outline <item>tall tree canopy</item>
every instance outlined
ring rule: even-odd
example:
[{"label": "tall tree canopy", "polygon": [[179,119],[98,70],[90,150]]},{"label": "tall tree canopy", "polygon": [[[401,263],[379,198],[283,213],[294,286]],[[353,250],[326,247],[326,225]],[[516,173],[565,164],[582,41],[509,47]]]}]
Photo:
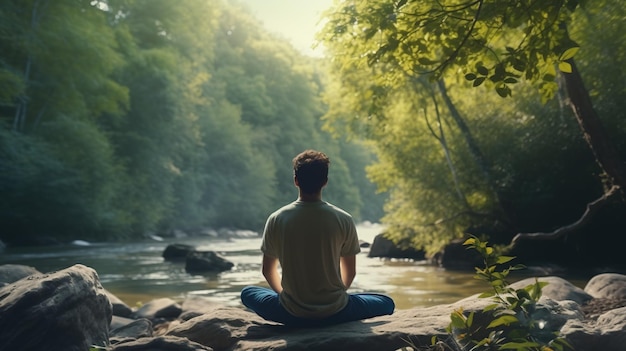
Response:
[{"label": "tall tree canopy", "polygon": [[[597,170],[588,157],[580,160],[575,177],[567,173],[573,165],[565,161],[581,155],[579,134],[582,130],[596,161],[606,175],[606,187],[623,186],[623,165],[613,138],[625,132],[619,118],[623,113],[605,115],[601,124],[597,111],[604,109],[591,105],[591,97],[607,94],[612,101],[619,98],[612,93],[624,89],[593,90],[588,94],[580,74],[605,67],[597,76],[586,76],[595,84],[612,79],[615,64],[608,61],[593,61],[595,41],[604,41],[589,32],[600,23],[611,23],[611,31],[622,25],[623,11],[618,1],[583,2],[565,1],[452,0],[448,1],[375,0],[366,2],[339,1],[327,12],[328,22],[318,36],[332,57],[335,82],[327,96],[329,111],[325,117],[330,126],[369,138],[377,144],[380,162],[370,170],[379,185],[393,192],[384,217],[393,238],[412,238],[414,244],[434,252],[451,239],[461,236],[467,230],[505,232],[503,242],[517,231],[534,230],[538,227],[549,228],[579,216],[587,202],[602,191],[600,181],[591,186],[590,179]],[[568,191],[574,193],[560,198],[559,205],[572,210],[569,215],[554,209],[542,215],[554,218],[541,220],[539,209]],[[620,35],[601,51],[613,59],[624,53],[625,37]],[[579,123],[579,131],[565,120],[571,116]],[[497,93],[487,97],[481,87],[492,89]],[[611,135],[605,131],[603,123],[610,124]],[[564,112],[560,101],[572,108]],[[565,163],[549,169],[557,160]],[[576,196],[576,202],[564,200]],[[540,166],[545,158],[547,168]]]}]

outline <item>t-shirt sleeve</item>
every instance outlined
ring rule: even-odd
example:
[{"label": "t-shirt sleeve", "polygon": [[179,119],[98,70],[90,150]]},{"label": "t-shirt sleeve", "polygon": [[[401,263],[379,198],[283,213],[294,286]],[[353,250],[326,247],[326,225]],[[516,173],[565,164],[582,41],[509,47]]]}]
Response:
[{"label": "t-shirt sleeve", "polygon": [[264,229],[263,233],[261,246],[261,250],[265,255],[273,257],[278,257],[277,249],[272,238],[276,235],[273,235],[274,225],[274,217],[270,216],[267,220]]},{"label": "t-shirt sleeve", "polygon": [[347,226],[347,233],[346,240],[343,245],[341,251],[341,256],[350,256],[358,254],[361,251],[357,233],[355,224],[351,217],[346,218]]}]

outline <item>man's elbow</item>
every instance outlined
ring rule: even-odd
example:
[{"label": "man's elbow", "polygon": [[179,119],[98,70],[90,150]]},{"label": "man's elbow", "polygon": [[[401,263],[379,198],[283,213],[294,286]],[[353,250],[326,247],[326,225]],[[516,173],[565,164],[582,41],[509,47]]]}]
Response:
[{"label": "man's elbow", "polygon": [[343,272],[342,279],[346,288],[350,288],[350,287],[356,276],[356,271],[346,271],[348,272]]},{"label": "man's elbow", "polygon": [[348,277],[350,281],[353,281],[355,279],[356,275],[356,270],[354,271],[352,271],[348,273]]}]

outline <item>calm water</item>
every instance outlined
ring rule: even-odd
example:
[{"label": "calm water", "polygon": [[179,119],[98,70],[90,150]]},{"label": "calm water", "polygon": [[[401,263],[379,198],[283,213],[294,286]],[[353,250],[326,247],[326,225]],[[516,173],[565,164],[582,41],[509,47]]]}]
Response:
[{"label": "calm water", "polygon": [[[58,247],[6,249],[0,253],[0,264],[24,264],[34,267],[43,273],[66,268],[79,263],[93,268],[97,271],[103,286],[132,307],[158,297],[168,297],[182,301],[185,297],[193,295],[203,296],[223,305],[240,306],[239,291],[246,285],[266,285],[260,271],[261,253],[259,248],[261,237],[256,236],[236,238],[207,238],[166,239],[162,241],[149,240],[131,243],[93,243],[89,246],[62,246]],[[367,257],[368,248],[364,248],[357,258],[357,276],[350,291],[357,292],[369,291],[385,293],[394,298],[398,309],[430,306],[454,302],[470,295],[485,291],[484,283],[474,279],[472,272],[453,272],[430,266],[423,262],[388,260]],[[192,275],[185,272],[183,263],[165,262],[161,256],[167,245],[172,243],[193,244],[198,250],[213,250],[235,264],[232,270],[216,274]],[[374,238],[383,229],[378,225],[358,225],[359,238],[372,244]],[[584,281],[573,282],[581,287]]]}]

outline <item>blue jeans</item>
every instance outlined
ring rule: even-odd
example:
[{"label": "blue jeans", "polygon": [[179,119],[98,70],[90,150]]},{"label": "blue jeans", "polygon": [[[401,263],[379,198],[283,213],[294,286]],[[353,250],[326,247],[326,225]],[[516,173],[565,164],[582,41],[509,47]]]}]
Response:
[{"label": "blue jeans", "polygon": [[389,297],[381,294],[369,293],[359,293],[349,294],[349,301],[345,308],[330,316],[318,319],[298,317],[291,314],[279,303],[279,294],[272,290],[267,288],[255,286],[247,286],[242,289],[241,294],[241,300],[243,304],[263,318],[267,320],[281,323],[286,325],[298,327],[306,327],[323,326],[365,319],[378,316],[392,314],[395,308],[395,302]]}]

